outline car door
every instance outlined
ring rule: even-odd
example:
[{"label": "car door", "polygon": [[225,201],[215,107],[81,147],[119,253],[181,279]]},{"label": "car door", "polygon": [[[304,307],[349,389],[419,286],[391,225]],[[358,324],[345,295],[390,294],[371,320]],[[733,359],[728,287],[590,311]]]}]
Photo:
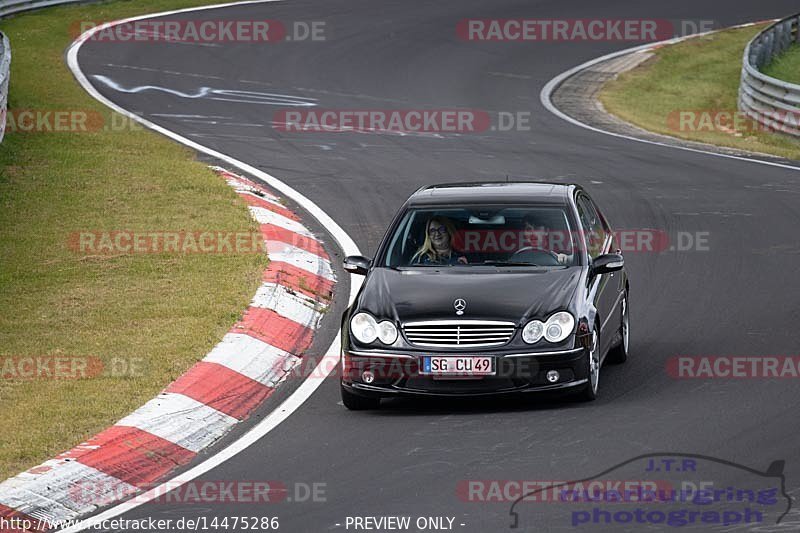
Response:
[{"label": "car door", "polygon": [[[601,327],[600,344],[601,353],[605,354],[614,338],[613,332],[620,327],[620,317],[614,311],[619,293],[619,277],[614,272],[596,276],[587,280],[588,284],[587,290],[597,311]],[[591,263],[597,257],[610,251],[613,243],[613,237],[604,219],[600,214],[591,198],[582,190],[576,197],[576,205],[584,235],[586,249]]]}]

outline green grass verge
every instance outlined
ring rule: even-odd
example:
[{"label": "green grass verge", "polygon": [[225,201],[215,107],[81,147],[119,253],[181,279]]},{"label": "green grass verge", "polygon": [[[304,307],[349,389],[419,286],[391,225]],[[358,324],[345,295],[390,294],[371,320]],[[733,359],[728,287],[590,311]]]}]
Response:
[{"label": "green grass verge", "polygon": [[[770,154],[793,159],[800,159],[800,141],[781,134],[758,130],[750,120],[725,120],[726,113],[736,113],[743,50],[747,42],[764,26],[756,26],[741,29],[729,30],[660,48],[651,59],[607,84],[598,97],[607,110],[626,121],[655,132],[684,139]],[[681,112],[690,118],[681,123]],[[720,118],[718,123],[707,120]]]},{"label": "green grass verge", "polygon": [[[139,362],[134,376],[108,376],[76,380],[0,380],[0,480],[13,475],[76,445],[143,404],[213,348],[239,316],[257,288],[267,260],[263,254],[141,254],[95,257],[77,254],[66,245],[70,232],[90,230],[183,230],[258,231],[245,206],[224,181],[195,159],[192,152],[161,136],[140,129],[86,133],[9,133],[0,148],[0,358],[59,355]],[[1,21],[0,27],[11,39],[13,55],[9,105],[11,109],[82,110],[100,113],[109,120],[110,113],[81,90],[64,63],[64,52],[71,40],[71,25],[82,20],[106,21],[147,13],[214,2],[197,0],[143,0],[53,8]]]},{"label": "green grass verge", "polygon": [[789,83],[800,84],[800,46],[793,45],[764,68],[763,71],[766,75],[785,81]]}]

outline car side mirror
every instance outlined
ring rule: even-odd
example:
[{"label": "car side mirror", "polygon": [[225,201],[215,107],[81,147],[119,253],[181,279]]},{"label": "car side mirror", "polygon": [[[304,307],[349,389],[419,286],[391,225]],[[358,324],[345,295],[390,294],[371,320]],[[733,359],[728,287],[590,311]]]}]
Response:
[{"label": "car side mirror", "polygon": [[371,260],[362,256],[349,256],[345,258],[343,266],[346,271],[352,274],[366,275],[371,265]]},{"label": "car side mirror", "polygon": [[624,259],[622,255],[618,253],[610,253],[608,254],[604,254],[599,256],[592,261],[591,268],[591,272],[592,276],[618,271],[624,267]]}]

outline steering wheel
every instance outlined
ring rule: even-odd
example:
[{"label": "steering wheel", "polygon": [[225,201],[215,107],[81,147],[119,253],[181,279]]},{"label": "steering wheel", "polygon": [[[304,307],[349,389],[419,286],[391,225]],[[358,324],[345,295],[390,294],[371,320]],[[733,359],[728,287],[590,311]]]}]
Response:
[{"label": "steering wheel", "polygon": [[528,246],[529,247],[523,247],[512,254],[509,259],[512,262],[529,262],[533,264],[544,266],[560,266],[561,264],[558,259],[558,254],[552,251]]}]

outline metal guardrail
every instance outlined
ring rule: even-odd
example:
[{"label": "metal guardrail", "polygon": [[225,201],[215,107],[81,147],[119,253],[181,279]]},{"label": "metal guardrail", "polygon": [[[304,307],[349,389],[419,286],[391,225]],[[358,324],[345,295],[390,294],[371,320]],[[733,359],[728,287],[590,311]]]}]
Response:
[{"label": "metal guardrail", "polygon": [[[0,141],[2,142],[5,132],[7,117],[7,110],[9,79],[9,71],[11,56],[11,50],[8,38],[0,31],[1,40],[0,40]],[[83,2],[88,0],[0,0],[0,18],[19,13],[52,6]]]},{"label": "metal guardrail", "polygon": [[2,142],[4,136],[7,117],[8,92],[10,71],[11,51],[9,40],[6,35],[0,32],[0,142]]},{"label": "metal guardrail", "polygon": [[77,3],[83,0],[0,0],[0,18],[17,13],[41,8],[70,3]]},{"label": "metal guardrail", "polygon": [[748,44],[744,50],[738,101],[739,110],[743,112],[766,128],[776,130],[796,136],[800,136],[800,85],[788,83],[763,74],[760,70],[767,65],[778,55],[794,44],[800,45],[800,15],[792,15],[776,22],[758,33]]}]

